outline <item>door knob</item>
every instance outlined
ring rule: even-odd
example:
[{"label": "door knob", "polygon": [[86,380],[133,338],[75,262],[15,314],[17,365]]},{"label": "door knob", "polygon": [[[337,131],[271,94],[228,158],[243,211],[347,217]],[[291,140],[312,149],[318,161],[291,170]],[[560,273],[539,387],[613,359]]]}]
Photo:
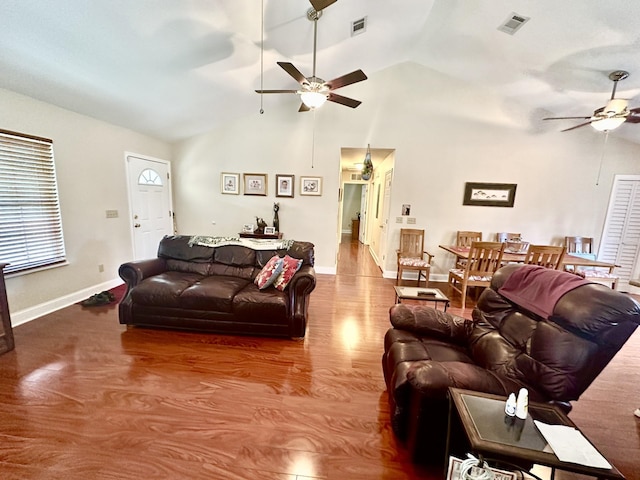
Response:
[{"label": "door knob", "polygon": [[137,224],[134,224],[134,228],[140,228],[141,225],[139,223],[135,223]]}]

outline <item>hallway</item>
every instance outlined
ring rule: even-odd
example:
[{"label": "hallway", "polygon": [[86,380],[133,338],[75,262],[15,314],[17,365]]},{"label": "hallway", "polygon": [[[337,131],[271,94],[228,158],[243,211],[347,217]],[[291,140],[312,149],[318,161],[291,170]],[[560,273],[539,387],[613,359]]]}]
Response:
[{"label": "hallway", "polygon": [[347,275],[373,277],[382,278],[382,272],[373,259],[369,251],[369,247],[361,243],[356,239],[352,239],[352,234],[342,234],[338,252],[337,275]]}]

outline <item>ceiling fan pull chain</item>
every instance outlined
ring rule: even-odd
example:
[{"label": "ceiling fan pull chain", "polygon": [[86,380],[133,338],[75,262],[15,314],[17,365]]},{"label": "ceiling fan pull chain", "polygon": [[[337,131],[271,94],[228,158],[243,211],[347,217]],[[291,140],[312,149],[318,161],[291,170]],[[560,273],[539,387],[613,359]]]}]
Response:
[{"label": "ceiling fan pull chain", "polygon": [[312,144],[311,167],[313,170],[314,166],[315,146],[315,129],[316,123],[315,118],[316,120],[316,109],[312,109],[313,111],[313,117],[312,138]]},{"label": "ceiling fan pull chain", "polygon": [[601,174],[602,167],[608,139],[609,132],[607,129],[605,132],[605,136],[599,167],[596,182],[595,186],[596,184],[598,187]]}]

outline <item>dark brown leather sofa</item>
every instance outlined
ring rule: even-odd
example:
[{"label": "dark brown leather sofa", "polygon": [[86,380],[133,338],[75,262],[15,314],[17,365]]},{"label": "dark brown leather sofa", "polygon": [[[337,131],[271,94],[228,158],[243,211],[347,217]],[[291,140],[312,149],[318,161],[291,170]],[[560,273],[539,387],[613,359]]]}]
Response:
[{"label": "dark brown leather sofa", "polygon": [[[571,401],[577,400],[632,334],[640,322],[640,305],[630,297],[602,285],[581,280],[579,286],[567,285],[577,277],[568,273],[531,266],[507,265],[495,274],[490,287],[481,294],[469,320],[422,305],[395,305],[390,310],[391,329],[386,332],[382,362],[390,404],[393,430],[399,438],[405,441],[415,461],[442,462],[444,455],[448,414],[447,387],[453,387],[507,396],[523,387],[528,388],[530,400],[558,404],[566,413],[571,410]],[[500,292],[513,274],[524,282],[516,283],[516,296],[533,284],[525,280],[536,269],[542,269],[543,276],[531,303],[531,290],[519,301],[509,300]],[[545,307],[537,313],[536,296]],[[559,296],[549,303],[546,292]],[[558,287],[572,288],[565,293],[558,291]]]},{"label": "dark brown leather sofa", "polygon": [[[124,263],[118,273],[127,285],[127,291],[119,306],[119,320],[121,324],[237,334],[300,337],[305,335],[309,297],[315,287],[316,279],[314,268],[314,244],[307,242],[295,242],[286,250],[257,250],[239,245],[229,245],[214,247],[189,245],[190,236],[166,236],[160,242],[157,259]],[[253,280],[270,258],[276,254],[303,260],[302,265],[283,292],[272,287],[260,291]]]}]

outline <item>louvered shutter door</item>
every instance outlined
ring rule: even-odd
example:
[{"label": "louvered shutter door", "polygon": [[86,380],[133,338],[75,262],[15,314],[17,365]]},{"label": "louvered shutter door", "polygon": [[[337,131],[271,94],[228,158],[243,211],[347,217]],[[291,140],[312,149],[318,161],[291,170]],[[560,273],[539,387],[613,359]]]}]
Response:
[{"label": "louvered shutter door", "polygon": [[618,284],[618,290],[625,291],[629,290],[628,280],[634,276],[640,244],[640,176],[616,176],[613,189],[602,239],[599,250],[598,259],[603,261],[615,263],[620,266],[613,271],[620,277]]}]

